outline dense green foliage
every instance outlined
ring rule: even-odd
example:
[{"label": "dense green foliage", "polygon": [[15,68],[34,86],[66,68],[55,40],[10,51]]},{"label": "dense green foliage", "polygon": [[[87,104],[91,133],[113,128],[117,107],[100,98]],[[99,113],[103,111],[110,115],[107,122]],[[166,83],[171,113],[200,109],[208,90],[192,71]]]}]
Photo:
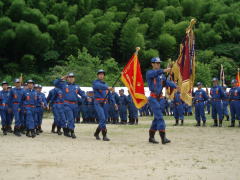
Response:
[{"label": "dense green foliage", "polygon": [[108,82],[112,83],[120,70],[125,65],[137,46],[141,47],[139,55],[144,75],[149,66],[149,58],[159,55],[165,61],[170,58],[175,61],[179,53],[179,46],[191,18],[197,18],[197,23],[195,27],[197,58],[198,62],[196,81],[200,80],[209,85],[212,76],[219,76],[220,64],[224,65],[227,76],[227,82],[235,76],[236,70],[240,63],[240,0],[234,0],[10,0],[0,0],[0,66],[2,67],[0,71],[1,79],[11,80],[23,73],[25,78],[32,78],[46,85],[50,84],[52,79],[70,71],[76,72],[80,85],[88,86],[95,77],[96,69],[105,68],[109,74]]}]

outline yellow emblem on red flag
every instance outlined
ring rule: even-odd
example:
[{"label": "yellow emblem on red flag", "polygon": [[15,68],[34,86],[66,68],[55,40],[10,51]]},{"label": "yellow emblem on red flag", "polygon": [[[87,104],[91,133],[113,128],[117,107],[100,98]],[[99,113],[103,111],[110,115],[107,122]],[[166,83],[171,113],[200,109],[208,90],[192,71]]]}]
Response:
[{"label": "yellow emblem on red flag", "polygon": [[139,108],[143,107],[147,102],[147,97],[145,96],[144,87],[144,82],[142,76],[140,64],[138,58],[137,51],[131,58],[128,63],[124,68],[122,71],[121,79],[124,84],[128,89],[130,94],[131,94],[133,101],[136,107]]},{"label": "yellow emblem on red flag", "polygon": [[238,67],[238,71],[236,77],[237,82],[237,86],[239,86],[240,88],[240,72]]}]

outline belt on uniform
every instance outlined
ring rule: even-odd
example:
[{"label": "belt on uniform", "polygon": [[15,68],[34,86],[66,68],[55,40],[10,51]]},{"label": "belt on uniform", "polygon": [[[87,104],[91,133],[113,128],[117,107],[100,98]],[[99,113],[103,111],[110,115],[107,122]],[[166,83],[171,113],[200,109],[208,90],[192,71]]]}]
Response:
[{"label": "belt on uniform", "polygon": [[150,96],[154,98],[159,98],[160,99],[164,97],[161,95],[156,95],[156,94],[152,92],[151,91]]},{"label": "belt on uniform", "polygon": [[0,104],[0,106],[7,106],[9,104]]},{"label": "belt on uniform", "polygon": [[221,101],[221,99],[211,99],[214,101]]},{"label": "belt on uniform", "polygon": [[105,103],[106,104],[108,102],[106,98],[95,98],[96,101],[104,101],[99,103]]},{"label": "belt on uniform", "polygon": [[63,102],[54,102],[54,104],[63,104]]},{"label": "belt on uniform", "polygon": [[195,103],[196,103],[205,102],[201,100],[196,100]]},{"label": "belt on uniform", "polygon": [[240,100],[230,100],[233,101],[240,101]]},{"label": "belt on uniform", "polygon": [[64,102],[71,104],[76,104],[78,102],[74,101],[70,101],[64,100]]},{"label": "belt on uniform", "polygon": [[21,104],[18,102],[13,102],[13,104]]},{"label": "belt on uniform", "polygon": [[25,105],[22,107],[28,107],[35,108],[35,106],[33,105]]},{"label": "belt on uniform", "polygon": [[183,103],[180,102],[176,102],[175,105],[179,105]]}]

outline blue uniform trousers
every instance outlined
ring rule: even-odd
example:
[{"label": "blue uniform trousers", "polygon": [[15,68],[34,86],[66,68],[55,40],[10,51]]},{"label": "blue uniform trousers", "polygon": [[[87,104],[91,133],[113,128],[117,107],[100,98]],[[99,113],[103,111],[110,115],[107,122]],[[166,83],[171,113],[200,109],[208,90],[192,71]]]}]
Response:
[{"label": "blue uniform trousers", "polygon": [[35,128],[38,128],[36,127],[41,126],[43,117],[43,113],[44,111],[42,107],[36,107],[35,116]]},{"label": "blue uniform trousers", "polygon": [[149,100],[150,106],[152,110],[154,117],[154,121],[153,119],[152,124],[150,130],[156,131],[157,130],[161,131],[165,131],[166,126],[165,123],[164,119],[163,118],[162,109],[164,101],[160,100],[162,99],[158,99],[151,97],[149,97]]},{"label": "blue uniform trousers", "polygon": [[231,101],[230,104],[231,119],[233,121],[237,119],[238,120],[240,120],[240,101]]},{"label": "blue uniform trousers", "polygon": [[21,128],[22,123],[22,119],[21,121],[22,115],[22,111],[20,109],[20,105],[18,104],[13,104],[12,107],[12,109],[15,121],[15,127],[19,128],[20,126]]},{"label": "blue uniform trousers", "polygon": [[67,127],[66,122],[65,114],[64,109],[64,105],[62,104],[54,104],[53,107],[54,120],[54,124],[55,124],[60,127],[65,128]]},{"label": "blue uniform trousers", "polygon": [[65,127],[69,128],[70,130],[74,130],[75,126],[75,119],[77,116],[77,111],[78,105],[76,104],[65,103],[64,106],[65,117],[66,117]]},{"label": "blue uniform trousers", "polygon": [[174,108],[174,118],[177,119],[184,120],[184,111],[185,113],[183,104],[177,104],[179,105],[175,105]]},{"label": "blue uniform trousers", "polygon": [[108,104],[96,102],[94,102],[94,106],[97,114],[97,116],[99,123],[99,127],[101,130],[105,130],[106,128],[106,123],[108,116]]},{"label": "blue uniform trousers", "polygon": [[7,106],[1,106],[0,112],[1,118],[1,123],[3,127],[5,127],[9,125],[10,118],[9,117],[8,110]]},{"label": "blue uniform trousers", "polygon": [[228,110],[228,106],[229,102],[227,101],[223,101],[223,115],[228,116],[229,114]]},{"label": "blue uniform trousers", "polygon": [[127,106],[125,105],[119,105],[119,113],[121,121],[127,121]]},{"label": "blue uniform trousers", "polygon": [[24,110],[24,112],[26,120],[26,128],[29,130],[31,130],[35,128],[35,111],[36,111],[35,107],[25,107]]},{"label": "blue uniform trousers", "polygon": [[222,102],[218,100],[219,101],[213,101],[211,102],[212,106],[212,118],[216,120],[217,120],[217,114],[219,118],[219,120],[223,120],[223,107],[222,109],[223,105],[222,107]]},{"label": "blue uniform trousers", "polygon": [[204,102],[197,102],[195,105],[195,117],[197,122],[200,122],[202,120],[204,123],[206,120],[206,118],[204,110]]}]

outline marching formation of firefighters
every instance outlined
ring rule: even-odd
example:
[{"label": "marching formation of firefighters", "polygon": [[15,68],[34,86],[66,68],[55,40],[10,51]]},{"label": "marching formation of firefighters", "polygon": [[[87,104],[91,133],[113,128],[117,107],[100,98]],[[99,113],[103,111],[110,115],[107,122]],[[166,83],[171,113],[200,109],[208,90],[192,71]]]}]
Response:
[{"label": "marching formation of firefighters", "polygon": [[[171,142],[166,137],[166,126],[163,117],[164,114],[171,114],[168,110],[169,107],[175,118],[175,125],[184,124],[184,117],[185,113],[192,114],[191,106],[188,106],[182,101],[180,88],[172,81],[167,79],[165,73],[171,72],[171,68],[163,69],[160,68],[161,61],[159,57],[151,58],[152,69],[146,72],[146,78],[150,92],[147,105],[138,110],[134,105],[131,95],[126,96],[122,88],[117,95],[113,87],[109,87],[104,81],[105,71],[100,69],[97,73],[97,78],[92,85],[93,91],[85,93],[75,82],[75,76],[72,72],[61,78],[54,80],[54,89],[50,90],[47,98],[41,91],[43,86],[34,83],[34,80],[28,80],[22,88],[20,79],[15,79],[14,84],[14,88],[9,87],[6,81],[2,81],[2,90],[0,93],[0,110],[2,129],[4,136],[12,132],[17,136],[25,135],[33,138],[43,132],[41,127],[44,109],[51,109],[54,116],[54,120],[52,126],[52,132],[61,135],[63,134],[67,137],[76,138],[75,131],[75,123],[80,123],[80,114],[82,115],[83,123],[99,123],[93,136],[100,141],[100,133],[102,133],[102,138],[105,142],[110,140],[107,135],[106,123],[119,124],[117,123],[126,124],[129,117],[129,124],[138,124],[138,112],[139,110],[141,116],[149,113],[155,116],[149,131],[149,142],[156,144],[160,142],[155,140],[155,132],[159,132],[162,144]],[[197,82],[197,89],[193,94],[193,102],[195,109],[196,126],[206,126],[205,106],[211,105],[212,112],[213,126],[217,126],[221,127],[225,115],[229,120],[228,107],[230,103],[231,127],[235,127],[235,120],[239,121],[240,128],[240,90],[235,79],[231,81],[232,86],[229,92],[226,91],[226,87],[219,86],[217,78],[213,78],[213,85],[209,93],[202,89],[202,82]],[[169,102],[170,101],[161,95],[164,87],[176,88],[173,101]],[[15,121],[14,130],[11,126],[14,118]]]}]

